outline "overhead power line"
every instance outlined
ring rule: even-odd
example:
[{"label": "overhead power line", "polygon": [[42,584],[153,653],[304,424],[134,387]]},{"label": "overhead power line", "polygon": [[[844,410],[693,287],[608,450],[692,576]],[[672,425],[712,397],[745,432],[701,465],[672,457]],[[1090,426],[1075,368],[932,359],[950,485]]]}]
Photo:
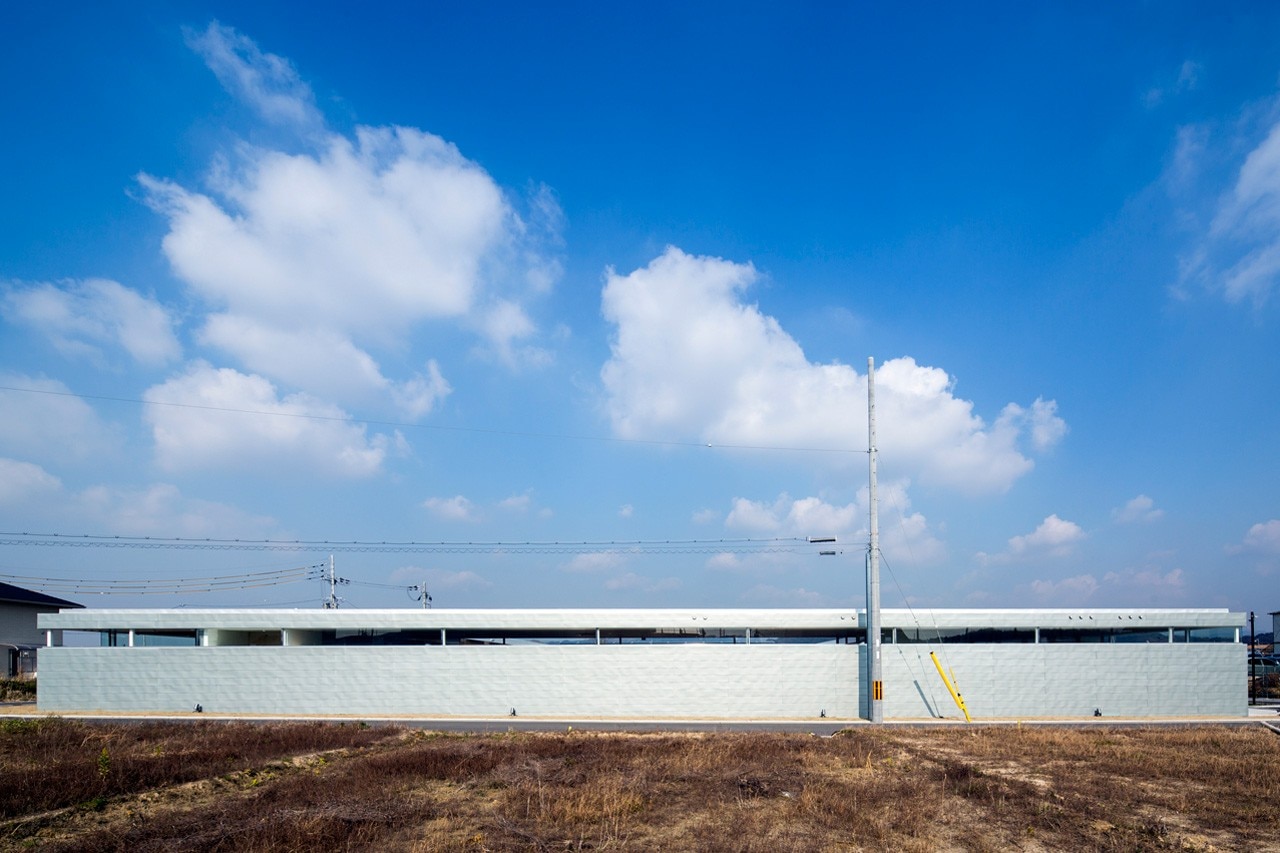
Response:
[{"label": "overhead power line", "polygon": [[0,573],[0,579],[19,582],[22,586],[48,592],[92,594],[128,594],[132,595],[169,594],[232,591],[282,585],[321,578],[321,564],[270,571],[218,576],[171,578],[86,579],[32,576]]},{"label": "overhead power line", "polygon": [[629,540],[529,541],[520,542],[486,541],[472,542],[450,541],[425,542],[417,541],[227,539],[209,538],[116,536],[112,535],[12,532],[0,532],[0,545],[63,547],[201,550],[322,551],[331,552],[451,553],[547,553],[552,554],[606,552],[645,554],[736,553],[788,553],[811,548],[815,542],[803,537],[715,539],[711,540]]}]

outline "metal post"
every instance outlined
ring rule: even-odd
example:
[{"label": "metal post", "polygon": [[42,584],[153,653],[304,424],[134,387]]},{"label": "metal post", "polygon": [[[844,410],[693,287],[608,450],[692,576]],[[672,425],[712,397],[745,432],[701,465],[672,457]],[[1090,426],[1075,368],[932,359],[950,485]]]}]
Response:
[{"label": "metal post", "polygon": [[1249,618],[1250,631],[1249,660],[1250,664],[1249,671],[1250,696],[1249,705],[1256,705],[1256,653],[1255,616],[1254,611],[1250,611]]},{"label": "metal post", "polygon": [[868,720],[873,723],[883,723],[883,692],[881,654],[881,629],[878,528],[877,463],[874,380],[874,358],[868,357],[869,505],[869,538],[866,579],[867,593],[866,599],[867,615],[867,656]]}]

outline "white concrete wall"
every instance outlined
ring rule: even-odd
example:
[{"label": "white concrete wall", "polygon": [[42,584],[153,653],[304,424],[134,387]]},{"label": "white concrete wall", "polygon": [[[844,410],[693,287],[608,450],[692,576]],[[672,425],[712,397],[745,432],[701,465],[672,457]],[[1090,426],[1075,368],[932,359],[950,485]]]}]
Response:
[{"label": "white concrete wall", "polygon": [[[1063,644],[949,645],[938,651],[944,667],[954,671],[958,688],[972,717],[1090,716],[1098,708],[1104,716],[1247,715],[1246,650],[1242,643],[1155,643],[1151,644]],[[884,645],[885,717],[922,717],[937,713],[949,717],[961,716],[929,657],[928,645]]]},{"label": "white concrete wall", "polygon": [[859,647],[838,645],[736,646],[692,644],[663,646],[473,646],[118,648],[50,648],[41,651],[40,709],[45,711],[100,710],[190,711],[198,702],[208,712],[288,714],[421,715],[501,716],[514,707],[520,715],[586,717],[818,717],[823,709],[831,717],[856,717]]},{"label": "white concrete wall", "polygon": [[[41,650],[40,710],[189,711],[198,703],[211,713],[502,716],[514,707],[521,716],[652,718],[817,718],[822,710],[836,720],[865,716],[866,707],[861,694],[865,647],[842,645],[471,646],[119,648],[52,648]],[[1106,716],[1246,715],[1245,646],[1231,643],[1183,644],[1059,644],[951,645],[942,650],[943,664],[953,670],[972,717],[1091,716],[1096,707]],[[884,645],[885,718],[960,717],[923,645]]]}]

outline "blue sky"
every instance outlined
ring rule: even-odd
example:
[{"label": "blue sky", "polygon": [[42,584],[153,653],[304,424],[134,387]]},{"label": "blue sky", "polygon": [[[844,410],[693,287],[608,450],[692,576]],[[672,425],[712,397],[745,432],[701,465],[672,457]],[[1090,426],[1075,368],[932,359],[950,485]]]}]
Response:
[{"label": "blue sky", "polygon": [[[0,532],[189,539],[504,543],[502,547],[335,551],[347,606],[416,606],[405,586],[425,583],[439,606],[861,606],[867,521],[866,358],[875,357],[885,606],[940,607],[1219,606],[1264,612],[1280,608],[1280,454],[1276,446],[1280,376],[1280,10],[1270,4],[992,4],[976,14],[941,5],[889,8],[808,4],[425,4],[420,8],[177,2],[148,4],[23,4],[0,11],[3,202],[0,217]],[[332,550],[52,547],[44,537],[0,536],[0,579],[78,578],[84,590],[52,592],[98,606],[317,605],[327,590],[317,581],[173,595],[164,586],[321,564]],[[151,595],[90,593],[128,580],[148,581]],[[824,557],[796,539],[835,535],[841,553]]]}]

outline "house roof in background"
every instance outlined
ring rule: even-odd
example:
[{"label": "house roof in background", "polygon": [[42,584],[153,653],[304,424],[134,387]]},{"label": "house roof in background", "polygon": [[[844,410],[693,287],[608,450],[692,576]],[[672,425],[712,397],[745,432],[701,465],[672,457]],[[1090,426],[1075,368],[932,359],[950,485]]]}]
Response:
[{"label": "house roof in background", "polygon": [[44,605],[58,607],[83,608],[83,605],[35,591],[16,586],[8,583],[0,582],[0,602],[25,604]]}]

